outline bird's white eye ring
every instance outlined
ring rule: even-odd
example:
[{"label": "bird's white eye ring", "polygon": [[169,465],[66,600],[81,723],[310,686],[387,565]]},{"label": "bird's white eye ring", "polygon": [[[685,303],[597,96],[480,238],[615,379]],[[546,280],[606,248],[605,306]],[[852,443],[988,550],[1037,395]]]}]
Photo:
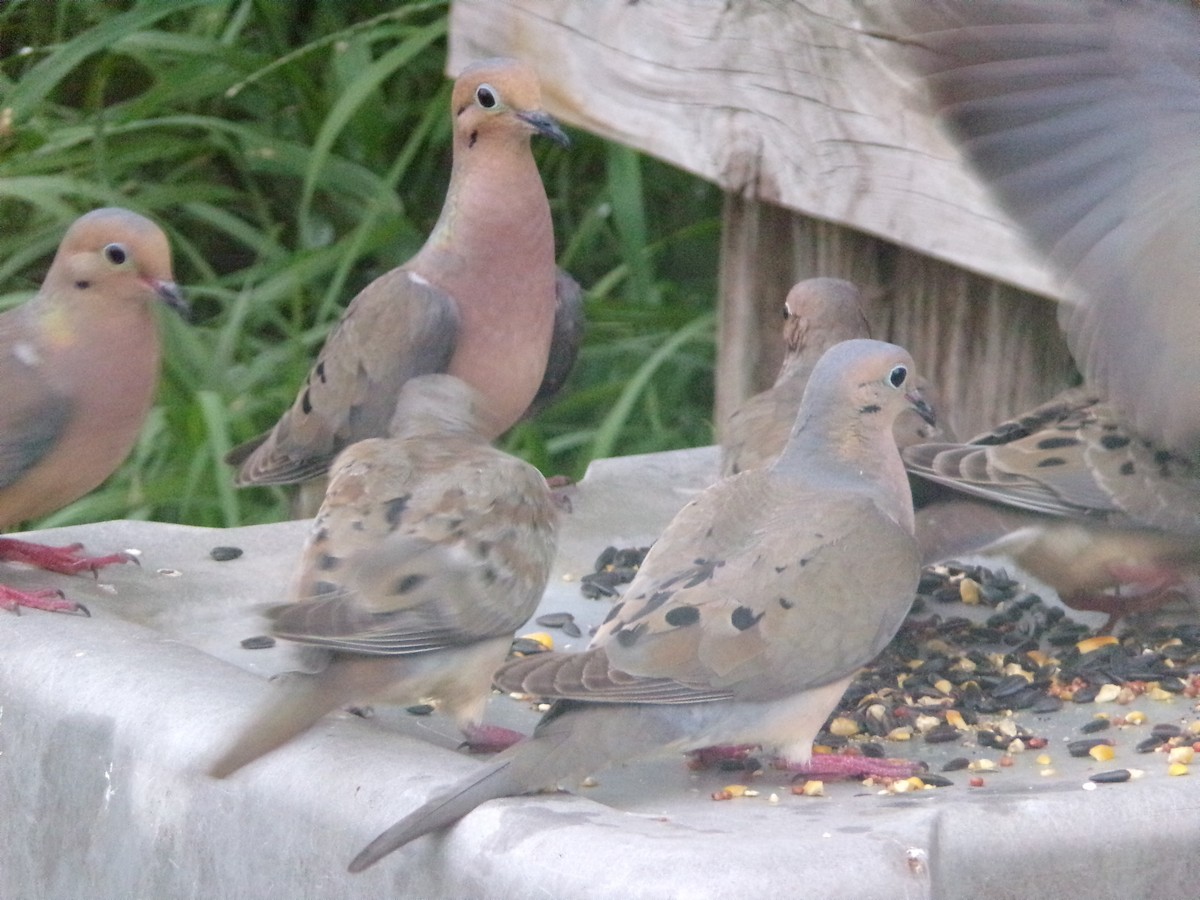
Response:
[{"label": "bird's white eye ring", "polygon": [[492,109],[499,105],[499,96],[493,87],[486,83],[478,86],[475,93],[476,100],[481,107],[485,109]]},{"label": "bird's white eye ring", "polygon": [[903,365],[897,365],[891,371],[888,376],[888,380],[891,385],[896,388],[900,388],[906,381],[908,373],[907,367]]},{"label": "bird's white eye ring", "polygon": [[116,243],[107,244],[103,249],[103,253],[106,260],[112,264],[119,266],[124,264],[128,260],[129,255],[126,249],[122,244]]}]

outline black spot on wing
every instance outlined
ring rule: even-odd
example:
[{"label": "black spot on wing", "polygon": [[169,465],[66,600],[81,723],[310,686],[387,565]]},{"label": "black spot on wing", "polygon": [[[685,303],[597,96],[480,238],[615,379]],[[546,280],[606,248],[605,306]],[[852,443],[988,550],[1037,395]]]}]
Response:
[{"label": "black spot on wing", "polygon": [[338,593],[340,591],[340,587],[337,583],[321,580],[313,584],[312,592],[314,596],[319,596]]},{"label": "black spot on wing", "polygon": [[711,561],[698,558],[695,562],[696,566],[688,580],[684,583],[683,588],[689,588],[694,587],[712,578],[714,571],[725,564],[723,560],[715,561]]},{"label": "black spot on wing", "polygon": [[301,397],[301,409],[306,415],[312,413],[312,405],[311,403],[308,389],[306,388]]},{"label": "black spot on wing", "polygon": [[321,571],[329,571],[335,569],[341,564],[341,560],[337,557],[331,554],[323,553],[316,558],[315,567]]},{"label": "black spot on wing", "polygon": [[1047,457],[1047,458],[1039,461],[1036,465],[1037,468],[1050,468],[1064,465],[1066,464],[1066,460],[1060,457]]},{"label": "black spot on wing", "polygon": [[640,608],[627,620],[631,622],[644,617],[652,613],[659,608],[670,599],[674,595],[674,591],[660,590],[650,595],[650,596]]},{"label": "black spot on wing", "polygon": [[1045,438],[1037,442],[1038,449],[1046,450],[1066,447],[1077,446],[1080,442],[1077,438],[1073,437],[1064,436],[1062,437],[1051,437]]},{"label": "black spot on wing", "polygon": [[665,616],[665,620],[667,624],[676,627],[682,627],[694,624],[700,620],[700,612],[695,606],[685,605],[670,609]]},{"label": "black spot on wing", "polygon": [[731,622],[736,629],[740,631],[744,631],[756,624],[764,615],[763,611],[756,614],[751,608],[744,606],[740,606],[734,610],[731,616]]},{"label": "black spot on wing", "polygon": [[1135,474],[1135,464],[1131,461],[1126,461],[1118,468],[1121,475],[1131,475]]},{"label": "black spot on wing", "polygon": [[881,407],[876,404],[868,404],[858,409],[858,412],[862,414],[875,414],[881,412]]},{"label": "black spot on wing", "polygon": [[427,576],[414,573],[405,576],[397,580],[393,586],[392,593],[396,595],[402,595],[410,592],[418,587],[427,580]]},{"label": "black spot on wing", "polygon": [[385,520],[392,529],[398,526],[401,520],[408,503],[411,498],[411,494],[406,494],[399,497],[389,499],[383,503]]},{"label": "black spot on wing", "polygon": [[327,379],[326,380],[324,361],[322,360],[317,363],[314,369],[314,373],[321,382],[322,383],[326,383]]},{"label": "black spot on wing", "polygon": [[645,623],[640,623],[632,628],[624,627],[617,631],[615,637],[619,645],[623,647],[630,647],[637,641],[644,632],[646,628]]},{"label": "black spot on wing", "polygon": [[1128,446],[1132,442],[1128,436],[1120,434],[1106,434],[1101,437],[1100,442],[1101,446],[1108,450],[1113,450],[1122,449]]},{"label": "black spot on wing", "polygon": [[789,600],[784,597],[780,597],[778,601],[780,606],[784,609],[787,610],[794,608],[794,601]]},{"label": "black spot on wing", "polygon": [[616,618],[619,613],[624,606],[624,602],[618,602],[612,606],[602,623],[602,624],[606,624],[615,618]]}]

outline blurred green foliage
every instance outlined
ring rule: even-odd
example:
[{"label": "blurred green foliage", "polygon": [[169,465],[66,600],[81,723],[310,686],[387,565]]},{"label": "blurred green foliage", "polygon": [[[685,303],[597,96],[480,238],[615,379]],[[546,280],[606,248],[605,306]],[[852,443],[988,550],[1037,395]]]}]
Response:
[{"label": "blurred green foliage", "polygon": [[[446,2],[211,0],[10,0],[0,5],[0,308],[20,303],[34,292],[66,225],[83,211],[106,204],[130,207],[158,220],[171,236],[178,279],[195,307],[192,325],[164,315],[166,358],[159,400],[129,461],[101,488],[39,524],[50,525],[123,517],[213,525],[247,524],[286,517],[288,495],[281,489],[235,490],[221,457],[229,447],[269,427],[289,404],[325,336],[348,300],[371,279],[406,260],[420,245],[438,216],[450,168],[449,82],[444,75],[447,22]],[[704,444],[711,439],[713,303],[720,202],[718,190],[669,167],[581,132],[570,150],[534,143],[555,218],[560,261],[588,290],[589,333],[574,374],[558,401],[504,438],[507,446],[551,474],[581,475],[590,458]]]}]

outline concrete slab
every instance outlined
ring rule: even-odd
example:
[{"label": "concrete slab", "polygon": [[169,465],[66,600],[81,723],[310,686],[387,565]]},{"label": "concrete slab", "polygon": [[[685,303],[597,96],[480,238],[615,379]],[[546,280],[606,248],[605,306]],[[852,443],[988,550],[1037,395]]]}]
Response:
[{"label": "concrete slab", "polygon": [[[156,897],[288,898],[413,897],[897,897],[1191,896],[1200,868],[1194,849],[1200,839],[1200,781],[1168,777],[1162,755],[1139,756],[1132,749],[1149,727],[1116,732],[1116,760],[1069,759],[1061,743],[1097,710],[1090,706],[1016,719],[1051,737],[1052,776],[1027,752],[974,789],[960,772],[953,787],[884,797],[858,784],[829,784],[823,799],[792,796],[786,778],[768,772],[754,785],[760,796],[714,803],[709,795],[734,778],[717,772],[691,773],[674,757],[598,773],[598,785],[577,793],[499,800],[483,806],[443,835],[423,839],[360,876],[343,869],[364,843],[439,787],[479,763],[455,750],[458,736],[449,722],[384,709],[370,720],[333,715],[306,736],[221,783],[201,771],[260,701],[269,675],[293,667],[291,649],[246,650],[239,641],[265,631],[261,610],[283,598],[307,523],[214,530],[141,522],[112,522],[40,533],[47,541],[82,541],[95,552],[136,547],[144,565],[109,568],[96,580],[9,569],[0,574],[7,584],[60,586],[92,609],[92,619],[32,612],[0,617],[0,898]],[[571,611],[585,630],[602,619],[608,604],[581,598],[577,582],[605,546],[646,545],[717,469],[712,448],[603,461],[573,490],[554,579],[538,613]],[[495,697],[489,718],[528,731],[537,718],[526,704]],[[1152,722],[1193,720],[1192,700],[1137,703]],[[952,756],[990,754],[960,745],[920,745],[911,752],[937,769]],[[1120,766],[1143,768],[1140,780],[1083,790],[1090,773]],[[208,555],[218,545],[240,546],[242,558],[219,563]]]}]

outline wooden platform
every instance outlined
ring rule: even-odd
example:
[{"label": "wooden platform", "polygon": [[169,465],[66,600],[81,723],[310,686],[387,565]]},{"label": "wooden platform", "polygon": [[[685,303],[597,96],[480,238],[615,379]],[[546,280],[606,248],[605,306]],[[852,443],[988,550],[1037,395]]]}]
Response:
[{"label": "wooden platform", "polygon": [[566,122],[653,155],[717,184],[726,192],[720,284],[714,287],[720,308],[716,422],[743,397],[771,382],[779,359],[778,312],[787,288],[798,279],[820,275],[850,278],[869,290],[876,335],[908,346],[925,374],[938,385],[949,425],[964,437],[1039,401],[1071,382],[1074,369],[1055,322],[1056,285],[929,116],[922,92],[898,59],[897,26],[887,20],[887,3],[843,0],[713,2],[708,0],[453,0],[448,68],[452,74],[484,55],[513,55],[532,61],[543,79],[548,110]]}]

